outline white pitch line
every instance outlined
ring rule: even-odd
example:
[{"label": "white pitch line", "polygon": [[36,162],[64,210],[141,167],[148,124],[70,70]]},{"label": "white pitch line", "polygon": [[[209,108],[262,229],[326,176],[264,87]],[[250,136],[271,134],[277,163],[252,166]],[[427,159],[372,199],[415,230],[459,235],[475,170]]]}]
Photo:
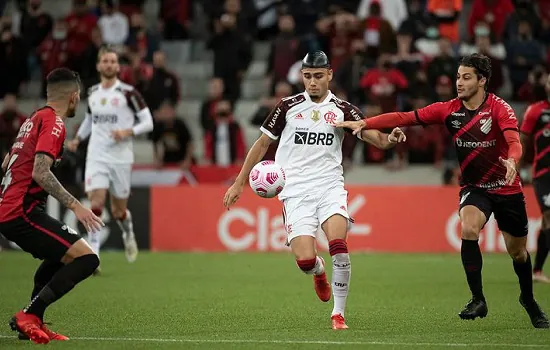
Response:
[{"label": "white pitch line", "polygon": [[[407,346],[412,347],[419,346],[430,347],[466,347],[470,346],[477,347],[508,347],[531,348],[539,348],[550,347],[550,345],[538,344],[517,344],[495,343],[425,343],[390,342],[376,341],[339,341],[299,340],[265,340],[243,339],[189,339],[167,338],[136,338],[102,337],[71,337],[70,340],[93,341],[132,342],[148,342],[171,343],[202,343],[219,344],[223,343],[244,344],[248,343],[253,344],[300,344],[305,345],[309,344],[320,345],[368,345],[391,346]],[[0,335],[0,338],[8,339],[15,339],[16,336]]]}]

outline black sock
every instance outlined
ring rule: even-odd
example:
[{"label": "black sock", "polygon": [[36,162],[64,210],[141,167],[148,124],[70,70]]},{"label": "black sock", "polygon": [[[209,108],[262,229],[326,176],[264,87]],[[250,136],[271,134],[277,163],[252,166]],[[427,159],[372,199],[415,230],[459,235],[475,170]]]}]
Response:
[{"label": "black sock", "polygon": [[482,290],[482,276],[481,274],[483,262],[482,255],[477,240],[464,240],[463,238],[461,248],[461,254],[463,266],[466,274],[468,284],[474,299],[481,300],[485,300]]},{"label": "black sock", "polygon": [[535,258],[534,263],[533,271],[537,272],[542,271],[545,261],[548,255],[549,249],[548,244],[549,234],[548,230],[540,230],[537,242],[537,250]]},{"label": "black sock", "polygon": [[53,277],[57,271],[65,265],[63,263],[46,260],[44,260],[39,266],[34,276],[34,286],[31,297],[31,301]]},{"label": "black sock", "polygon": [[74,286],[91,275],[99,265],[99,260],[96,254],[88,254],[75,259],[70,263],[62,267],[38,293],[24,310],[24,312],[33,314],[38,316],[43,315],[46,308],[74,288]]},{"label": "black sock", "polygon": [[521,296],[524,301],[530,301],[534,299],[533,292],[532,270],[531,259],[529,253],[527,253],[527,259],[525,262],[521,262],[513,261],[514,271],[518,277],[519,285],[520,283]]}]

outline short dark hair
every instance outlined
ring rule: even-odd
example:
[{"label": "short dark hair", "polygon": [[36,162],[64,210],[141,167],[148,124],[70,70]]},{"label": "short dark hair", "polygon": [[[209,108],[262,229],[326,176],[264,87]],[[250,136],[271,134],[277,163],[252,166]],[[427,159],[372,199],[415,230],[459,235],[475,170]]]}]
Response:
[{"label": "short dark hair", "polygon": [[492,73],[491,60],[486,56],[482,54],[475,53],[464,57],[460,60],[460,66],[470,67],[474,69],[478,79],[485,77],[487,81],[485,85],[485,89],[487,89],[489,81],[491,77]]},{"label": "short dark hair", "polygon": [[49,73],[46,79],[47,85],[50,86],[55,85],[61,83],[70,83],[72,82],[80,86],[80,78],[78,73],[71,70],[67,68],[56,68]]}]

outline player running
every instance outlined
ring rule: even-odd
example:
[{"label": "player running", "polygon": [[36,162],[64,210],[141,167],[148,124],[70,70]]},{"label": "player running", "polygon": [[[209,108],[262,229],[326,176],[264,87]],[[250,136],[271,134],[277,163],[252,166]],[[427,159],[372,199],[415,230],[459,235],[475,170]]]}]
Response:
[{"label": "player running", "polygon": [[63,188],[50,170],[62,155],[65,132],[64,119],[73,117],[80,100],[80,81],[77,74],[65,68],[60,68],[52,71],[47,77],[47,101],[46,106],[36,111],[22,125],[10,152],[3,161],[2,168],[5,172],[0,189],[0,231],[5,237],[36,258],[43,260],[35,274],[31,302],[21,311],[17,312],[10,322],[12,329],[20,332],[20,339],[30,339],[36,343],[47,343],[51,340],[69,340],[66,336],[58,334],[48,329],[42,321],[46,308],[69,292],[74,286],[90,276],[99,264],[99,258],[88,245],[74,230],[63,223],[49,216],[45,211],[46,200],[49,194],[71,210],[88,231],[99,230],[104,223]]},{"label": "player running", "polygon": [[[357,107],[335,97],[328,88],[333,75],[327,56],[322,50],[307,54],[303,60],[301,72],[306,92],[282,99],[271,112],[261,127],[262,134],[249,151],[244,164],[235,182],[227,191],[224,198],[224,206],[229,207],[237,201],[243,190],[253,166],[261,160],[272,142],[280,138],[275,160],[285,171],[287,177],[285,186],[279,197],[283,204],[285,225],[288,235],[287,240],[295,256],[298,267],[307,274],[314,275],[314,284],[317,295],[324,303],[330,300],[331,287],[327,280],[324,261],[316,252],[316,233],[320,225],[328,240],[333,269],[332,275],[334,306],[331,316],[333,329],[348,329],[344,317],[350,279],[351,266],[346,239],[348,226],[351,219],[347,211],[347,192],[344,188],[341,147],[344,135],[343,130],[335,128],[336,122],[346,120],[361,120],[363,115]],[[398,142],[405,141],[405,136],[398,127],[389,135],[371,129],[358,134],[359,138],[381,149],[388,149]]]},{"label": "player running", "polygon": [[[110,195],[112,215],[122,230],[126,256],[129,262],[133,262],[137,259],[138,249],[134,234],[131,214],[127,207],[131,183],[131,171],[134,158],[132,137],[149,132],[153,130],[153,123],[152,116],[141,95],[134,87],[123,83],[116,78],[120,70],[117,53],[106,47],[99,50],[97,68],[101,78],[101,83],[89,88],[88,109],[84,121],[78,130],[75,139],[67,145],[70,150],[75,151],[81,141],[90,135],[85,170],[85,190],[91,203],[92,211],[101,218],[108,191]],[[94,251],[99,255],[100,245],[100,232],[89,233],[88,239]],[[139,122],[134,125],[136,116]]]},{"label": "player running", "polygon": [[403,112],[389,113],[364,120],[341,122],[338,126],[352,129],[355,134],[366,128],[375,129],[412,125],[445,124],[452,135],[456,148],[462,174],[459,206],[462,239],[461,256],[468,283],[473,297],[459,314],[461,319],[473,319],[486,316],[488,312],[487,304],[482,289],[482,256],[478,242],[480,232],[493,212],[504,238],[507,249],[513,260],[513,265],[520,284],[520,303],[526,310],[535,328],[549,328],[548,319],[534,299],[530,256],[526,248],[528,225],[525,202],[520,181],[516,168],[522,154],[522,149],[519,138],[517,119],[512,108],[500,98],[486,91],[488,82],[491,76],[491,67],[489,58],[479,54],[473,54],[462,59],[458,69],[456,82],[458,97],[450,101],[435,103],[413,112]]},{"label": "player running", "polygon": [[524,149],[534,149],[533,180],[533,184],[543,218],[542,219],[542,227],[538,238],[537,249],[533,271],[533,280],[545,283],[550,283],[550,279],[542,273],[543,266],[548,254],[550,247],[550,74],[545,85],[545,89],[548,96],[546,100],[540,101],[529,106],[525,113],[521,127],[521,141]]}]

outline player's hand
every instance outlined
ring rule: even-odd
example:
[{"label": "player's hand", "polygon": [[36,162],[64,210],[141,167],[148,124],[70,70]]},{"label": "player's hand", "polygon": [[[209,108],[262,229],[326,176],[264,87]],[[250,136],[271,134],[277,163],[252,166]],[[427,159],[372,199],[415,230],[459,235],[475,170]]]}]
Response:
[{"label": "player's hand", "polygon": [[394,128],[388,138],[388,141],[393,144],[397,143],[404,142],[406,141],[406,137],[405,133],[399,128],[397,127],[395,128]]},{"label": "player's hand", "polygon": [[73,153],[77,151],[80,141],[76,138],[67,143],[67,149]]},{"label": "player's hand", "polygon": [[73,210],[76,217],[83,225],[88,232],[96,232],[100,230],[105,225],[100,218],[95,215],[90,209],[86,208],[79,203],[78,203]]},{"label": "player's hand", "polygon": [[508,185],[512,185],[515,180],[517,172],[516,168],[516,164],[514,160],[512,159],[504,159],[501,157],[499,157],[499,162],[506,167],[506,184]]},{"label": "player's hand", "polygon": [[236,203],[243,191],[243,186],[236,183],[234,183],[227,191],[225,194],[223,202],[224,208],[225,206],[228,210],[231,205],[232,205]]},{"label": "player's hand", "polygon": [[347,128],[352,130],[353,131],[353,135],[357,135],[359,133],[366,127],[366,123],[363,119],[359,121],[345,121],[337,123],[336,122],[336,127]]},{"label": "player's hand", "polygon": [[116,142],[119,142],[131,136],[132,134],[132,129],[124,129],[122,130],[116,130],[112,131],[112,134],[111,134],[113,138]]}]

